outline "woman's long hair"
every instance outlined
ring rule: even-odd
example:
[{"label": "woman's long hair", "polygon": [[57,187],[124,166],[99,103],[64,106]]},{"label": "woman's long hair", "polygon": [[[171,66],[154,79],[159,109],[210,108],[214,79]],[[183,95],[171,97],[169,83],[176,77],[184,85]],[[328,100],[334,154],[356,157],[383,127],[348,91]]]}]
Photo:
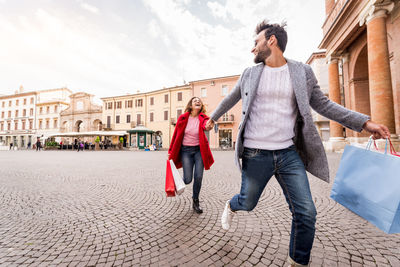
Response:
[{"label": "woman's long hair", "polygon": [[191,113],[192,109],[192,103],[193,99],[197,98],[198,99],[199,99],[202,106],[200,112],[205,114],[206,112],[205,106],[204,105],[202,101],[199,97],[194,96],[194,97],[191,98],[187,104],[185,110],[185,112],[187,112]]}]

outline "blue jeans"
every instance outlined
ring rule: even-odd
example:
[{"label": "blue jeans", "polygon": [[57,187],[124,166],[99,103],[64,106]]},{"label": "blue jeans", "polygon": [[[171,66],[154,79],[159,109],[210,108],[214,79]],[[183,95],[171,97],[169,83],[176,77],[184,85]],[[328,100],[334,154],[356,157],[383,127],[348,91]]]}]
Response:
[{"label": "blue jeans", "polygon": [[295,149],[295,145],[288,148],[280,150],[267,150],[244,148],[242,160],[242,181],[240,194],[234,196],[230,202],[230,206],[233,211],[243,210],[250,211],[255,208],[264,189],[273,174],[274,174],[282,189],[292,214],[292,223],[290,240],[289,255],[291,259],[300,264],[307,265],[309,261],[315,233],[316,209],[311,195],[310,188],[304,165],[301,159]]},{"label": "blue jeans", "polygon": [[202,183],[203,173],[204,167],[199,146],[185,146],[181,145],[181,151],[180,151],[183,168],[184,183],[187,184],[191,183],[194,175],[193,192],[193,199],[199,199],[199,195]]}]

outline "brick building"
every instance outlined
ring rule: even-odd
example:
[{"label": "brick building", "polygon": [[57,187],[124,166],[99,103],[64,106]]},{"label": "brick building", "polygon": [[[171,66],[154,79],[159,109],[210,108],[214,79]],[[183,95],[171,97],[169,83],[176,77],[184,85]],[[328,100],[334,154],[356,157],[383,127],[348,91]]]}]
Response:
[{"label": "brick building", "polygon": [[[326,50],[329,74],[329,98],[338,103],[342,103],[348,108],[370,115],[373,121],[387,125],[392,134],[392,141],[399,147],[400,122],[400,2],[396,0],[325,0],[326,12],[326,19],[322,27],[324,36],[319,48]],[[331,120],[330,125],[330,143],[333,150],[341,149],[348,142],[365,142],[370,134],[366,133],[357,133],[348,129],[344,131],[342,126]],[[343,72],[343,79],[339,75],[339,66]],[[343,86],[343,93],[341,96],[340,87],[341,82]]]}]

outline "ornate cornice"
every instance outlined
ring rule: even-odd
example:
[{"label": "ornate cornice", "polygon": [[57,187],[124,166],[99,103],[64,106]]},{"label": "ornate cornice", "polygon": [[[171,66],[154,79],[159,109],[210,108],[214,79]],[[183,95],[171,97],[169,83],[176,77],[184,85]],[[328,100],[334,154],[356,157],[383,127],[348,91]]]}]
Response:
[{"label": "ornate cornice", "polygon": [[393,9],[395,5],[394,1],[392,0],[370,0],[364,8],[360,13],[359,20],[359,25],[361,26],[365,24],[368,24],[372,19],[380,17],[386,17]]}]

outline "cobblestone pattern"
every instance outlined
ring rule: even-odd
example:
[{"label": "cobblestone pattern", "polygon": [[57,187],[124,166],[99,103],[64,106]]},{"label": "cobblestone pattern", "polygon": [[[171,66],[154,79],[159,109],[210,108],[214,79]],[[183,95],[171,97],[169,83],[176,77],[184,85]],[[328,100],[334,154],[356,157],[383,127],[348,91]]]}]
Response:
[{"label": "cobblestone pattern", "polygon": [[[238,212],[229,231],[221,230],[220,219],[225,201],[240,191],[240,175],[233,162],[233,152],[214,151],[216,162],[210,171],[205,172],[200,199],[204,213],[200,215],[193,212],[191,206],[191,184],[182,195],[174,198],[165,198],[164,185],[166,152],[115,152],[0,151],[0,266],[11,266],[164,266],[287,266],[287,259],[291,216],[278,183],[273,178],[263,194],[257,207],[251,212]],[[400,235],[387,235],[361,218],[342,207],[329,198],[331,185],[310,176],[310,182],[318,213],[316,237],[312,254],[311,266],[400,266]],[[329,154],[332,178],[337,170],[340,154]]]}]

